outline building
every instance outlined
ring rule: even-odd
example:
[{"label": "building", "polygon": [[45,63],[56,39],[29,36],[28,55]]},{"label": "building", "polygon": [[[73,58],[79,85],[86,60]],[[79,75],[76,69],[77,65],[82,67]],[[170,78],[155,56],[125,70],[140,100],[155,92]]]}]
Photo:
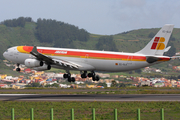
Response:
[{"label": "building", "polygon": [[113,83],[106,83],[107,85],[107,87],[111,87],[111,84]]},{"label": "building", "polygon": [[148,80],[144,81],[141,81],[139,84],[139,86],[151,86],[151,82]]},{"label": "building", "polygon": [[29,68],[28,68],[23,71],[26,73],[31,73],[31,69]]},{"label": "building", "polygon": [[86,83],[86,87],[89,88],[96,88],[96,85],[87,85]]},{"label": "building", "polygon": [[8,75],[5,74],[4,75],[0,75],[1,80],[2,79],[6,79],[4,78]]},{"label": "building", "polygon": [[9,88],[7,84],[0,84],[0,88]]}]

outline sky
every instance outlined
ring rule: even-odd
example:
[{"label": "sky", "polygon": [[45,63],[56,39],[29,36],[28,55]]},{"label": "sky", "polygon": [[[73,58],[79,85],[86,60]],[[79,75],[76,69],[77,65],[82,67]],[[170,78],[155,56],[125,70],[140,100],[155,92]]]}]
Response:
[{"label": "sky", "polygon": [[159,28],[166,24],[174,24],[176,28],[180,28],[180,0],[0,0],[0,22],[8,19],[12,19],[20,17],[31,17],[35,22],[39,18],[51,19],[55,20],[60,21],[74,25],[84,29],[91,33],[95,34],[108,35],[112,35],[132,30],[136,29],[147,28]]}]

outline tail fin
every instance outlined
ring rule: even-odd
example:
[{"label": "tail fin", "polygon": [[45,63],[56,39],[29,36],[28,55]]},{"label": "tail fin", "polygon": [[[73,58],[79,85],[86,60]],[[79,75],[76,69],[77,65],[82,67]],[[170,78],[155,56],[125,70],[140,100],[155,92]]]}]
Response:
[{"label": "tail fin", "polygon": [[152,56],[153,55],[162,56],[165,51],[166,51],[166,47],[168,42],[173,30],[174,26],[174,25],[167,24],[163,26],[159,31],[147,45],[141,50],[136,53],[141,54],[143,54]]}]

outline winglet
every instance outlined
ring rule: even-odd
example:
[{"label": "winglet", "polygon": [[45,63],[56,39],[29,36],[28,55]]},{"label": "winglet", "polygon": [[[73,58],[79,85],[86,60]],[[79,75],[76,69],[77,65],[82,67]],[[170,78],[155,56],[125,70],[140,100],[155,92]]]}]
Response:
[{"label": "winglet", "polygon": [[38,58],[39,51],[38,53],[37,49],[37,45],[36,47],[35,45],[30,53],[36,57]]},{"label": "winglet", "polygon": [[31,54],[37,58],[39,60],[44,61],[48,64],[54,63],[53,62],[53,60],[49,57],[42,54],[37,51],[37,46],[34,46],[31,52],[29,53]]},{"label": "winglet", "polygon": [[37,50],[37,46],[34,46],[31,52],[39,52]]}]

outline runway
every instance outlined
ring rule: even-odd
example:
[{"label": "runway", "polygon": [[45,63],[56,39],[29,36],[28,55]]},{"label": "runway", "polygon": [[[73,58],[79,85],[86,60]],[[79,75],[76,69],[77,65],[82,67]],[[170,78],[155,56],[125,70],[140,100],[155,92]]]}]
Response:
[{"label": "runway", "polygon": [[180,95],[178,94],[134,94],[128,95],[130,94],[122,95],[104,95],[100,94],[86,95],[53,95],[35,94],[0,94],[0,100],[3,101],[90,101],[88,102],[93,101],[180,101]]}]

